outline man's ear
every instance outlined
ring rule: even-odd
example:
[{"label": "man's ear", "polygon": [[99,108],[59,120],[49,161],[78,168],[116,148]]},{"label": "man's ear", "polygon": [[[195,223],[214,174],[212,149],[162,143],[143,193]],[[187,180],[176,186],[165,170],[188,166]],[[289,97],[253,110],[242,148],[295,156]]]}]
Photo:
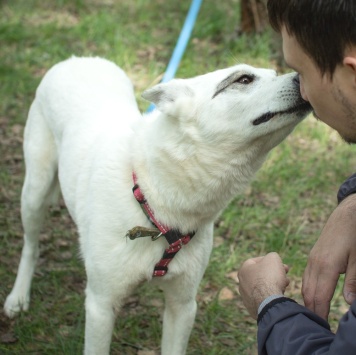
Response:
[{"label": "man's ear", "polygon": [[169,114],[173,112],[176,103],[182,99],[186,98],[190,98],[195,95],[191,88],[186,84],[184,79],[175,79],[165,83],[159,84],[147,90],[142,93],[142,98],[151,102],[155,104],[160,111]]},{"label": "man's ear", "polygon": [[355,84],[356,82],[356,56],[351,56],[353,55],[344,57],[343,62],[343,64],[349,68],[350,69],[354,79]]}]

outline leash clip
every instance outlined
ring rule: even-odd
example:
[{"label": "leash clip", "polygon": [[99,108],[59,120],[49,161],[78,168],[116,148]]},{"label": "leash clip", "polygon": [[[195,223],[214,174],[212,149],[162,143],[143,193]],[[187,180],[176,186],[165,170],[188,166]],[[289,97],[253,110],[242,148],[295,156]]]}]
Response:
[{"label": "leash clip", "polygon": [[138,226],[137,226],[127,231],[126,235],[130,240],[134,240],[138,238],[147,237],[151,237],[151,240],[154,241],[161,237],[163,234],[158,229],[154,228],[149,228]]},{"label": "leash clip", "polygon": [[159,234],[155,236],[151,236],[151,240],[154,241],[155,241],[161,237],[162,235],[163,237],[163,233],[161,231]]}]

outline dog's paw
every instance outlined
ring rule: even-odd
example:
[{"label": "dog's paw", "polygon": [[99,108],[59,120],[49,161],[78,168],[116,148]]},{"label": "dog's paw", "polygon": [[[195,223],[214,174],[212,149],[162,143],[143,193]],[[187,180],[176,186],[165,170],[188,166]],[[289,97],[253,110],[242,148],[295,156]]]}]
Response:
[{"label": "dog's paw", "polygon": [[6,315],[10,318],[12,318],[16,316],[21,311],[27,311],[29,307],[29,303],[30,301],[29,296],[21,297],[14,295],[10,293],[5,302],[4,307],[4,311]]}]

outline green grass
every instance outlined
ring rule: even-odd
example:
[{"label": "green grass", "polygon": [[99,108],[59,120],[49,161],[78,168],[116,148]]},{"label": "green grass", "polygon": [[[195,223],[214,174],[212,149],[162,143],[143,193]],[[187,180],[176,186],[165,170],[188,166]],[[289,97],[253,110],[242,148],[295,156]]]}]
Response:
[{"label": "green grass", "polygon": [[[20,192],[24,170],[21,148],[23,125],[37,86],[42,76],[53,64],[72,55],[104,56],[118,63],[133,80],[140,109],[145,110],[148,104],[139,97],[142,91],[159,80],[165,70],[191,1],[107,0],[46,1],[32,0],[0,1],[0,98],[0,281],[0,303],[3,303],[13,284],[22,246],[22,233],[20,221]],[[339,184],[353,171],[356,161],[353,147],[343,144],[334,132],[312,118],[307,118],[286,141],[274,150],[247,192],[236,197],[216,223],[215,236],[215,247],[198,295],[199,310],[189,345],[188,354],[256,354],[255,338],[256,326],[242,305],[233,276],[239,266],[246,258],[275,251],[281,254],[285,262],[292,266],[291,273],[292,283],[288,293],[300,300],[301,277],[307,260],[307,256],[329,214],[336,205],[336,194]],[[82,263],[78,255],[78,244],[75,228],[62,205],[50,212],[50,219],[41,237],[41,258],[33,284],[30,310],[13,321],[0,314],[0,354],[82,354],[84,330],[84,299],[85,275]],[[242,62],[261,67],[272,67],[269,45],[270,33],[254,37],[236,34],[239,21],[239,1],[231,0],[221,3],[211,0],[204,0],[192,37],[177,74],[178,77],[189,77]],[[119,317],[114,332],[112,347],[112,354],[134,354],[143,349],[159,352],[163,300],[161,292],[145,285],[128,300]],[[334,330],[337,319],[345,308],[340,286],[333,302],[331,318]],[[232,299],[222,300],[219,293],[226,287],[232,291]]]}]

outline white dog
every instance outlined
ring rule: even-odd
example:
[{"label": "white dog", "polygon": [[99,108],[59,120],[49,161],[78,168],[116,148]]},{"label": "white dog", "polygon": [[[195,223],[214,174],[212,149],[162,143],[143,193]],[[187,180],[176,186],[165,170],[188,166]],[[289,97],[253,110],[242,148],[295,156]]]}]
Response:
[{"label": "white dog", "polygon": [[193,78],[160,84],[144,92],[143,97],[156,104],[157,110],[143,118],[138,110],[131,82],[120,68],[106,60],[98,58],[72,58],[54,66],[42,80],[31,108],[25,130],[24,151],[26,166],[26,175],[22,193],[22,217],[24,229],[24,246],[15,285],[5,303],[5,313],[11,317],[29,307],[31,281],[39,254],[38,238],[47,207],[57,200],[60,189],[70,213],[79,230],[81,251],[87,275],[86,297],[85,354],[105,355],[109,353],[114,320],[126,297],[144,280],[160,286],[164,291],[166,302],[163,321],[162,354],[169,355],[184,354],[196,314],[196,295],[199,283],[207,266],[213,243],[213,222],[233,197],[247,186],[271,149],[281,142],[310,111],[310,107],[300,96],[298,82],[295,73],[278,77],[274,71],[239,65]]}]

